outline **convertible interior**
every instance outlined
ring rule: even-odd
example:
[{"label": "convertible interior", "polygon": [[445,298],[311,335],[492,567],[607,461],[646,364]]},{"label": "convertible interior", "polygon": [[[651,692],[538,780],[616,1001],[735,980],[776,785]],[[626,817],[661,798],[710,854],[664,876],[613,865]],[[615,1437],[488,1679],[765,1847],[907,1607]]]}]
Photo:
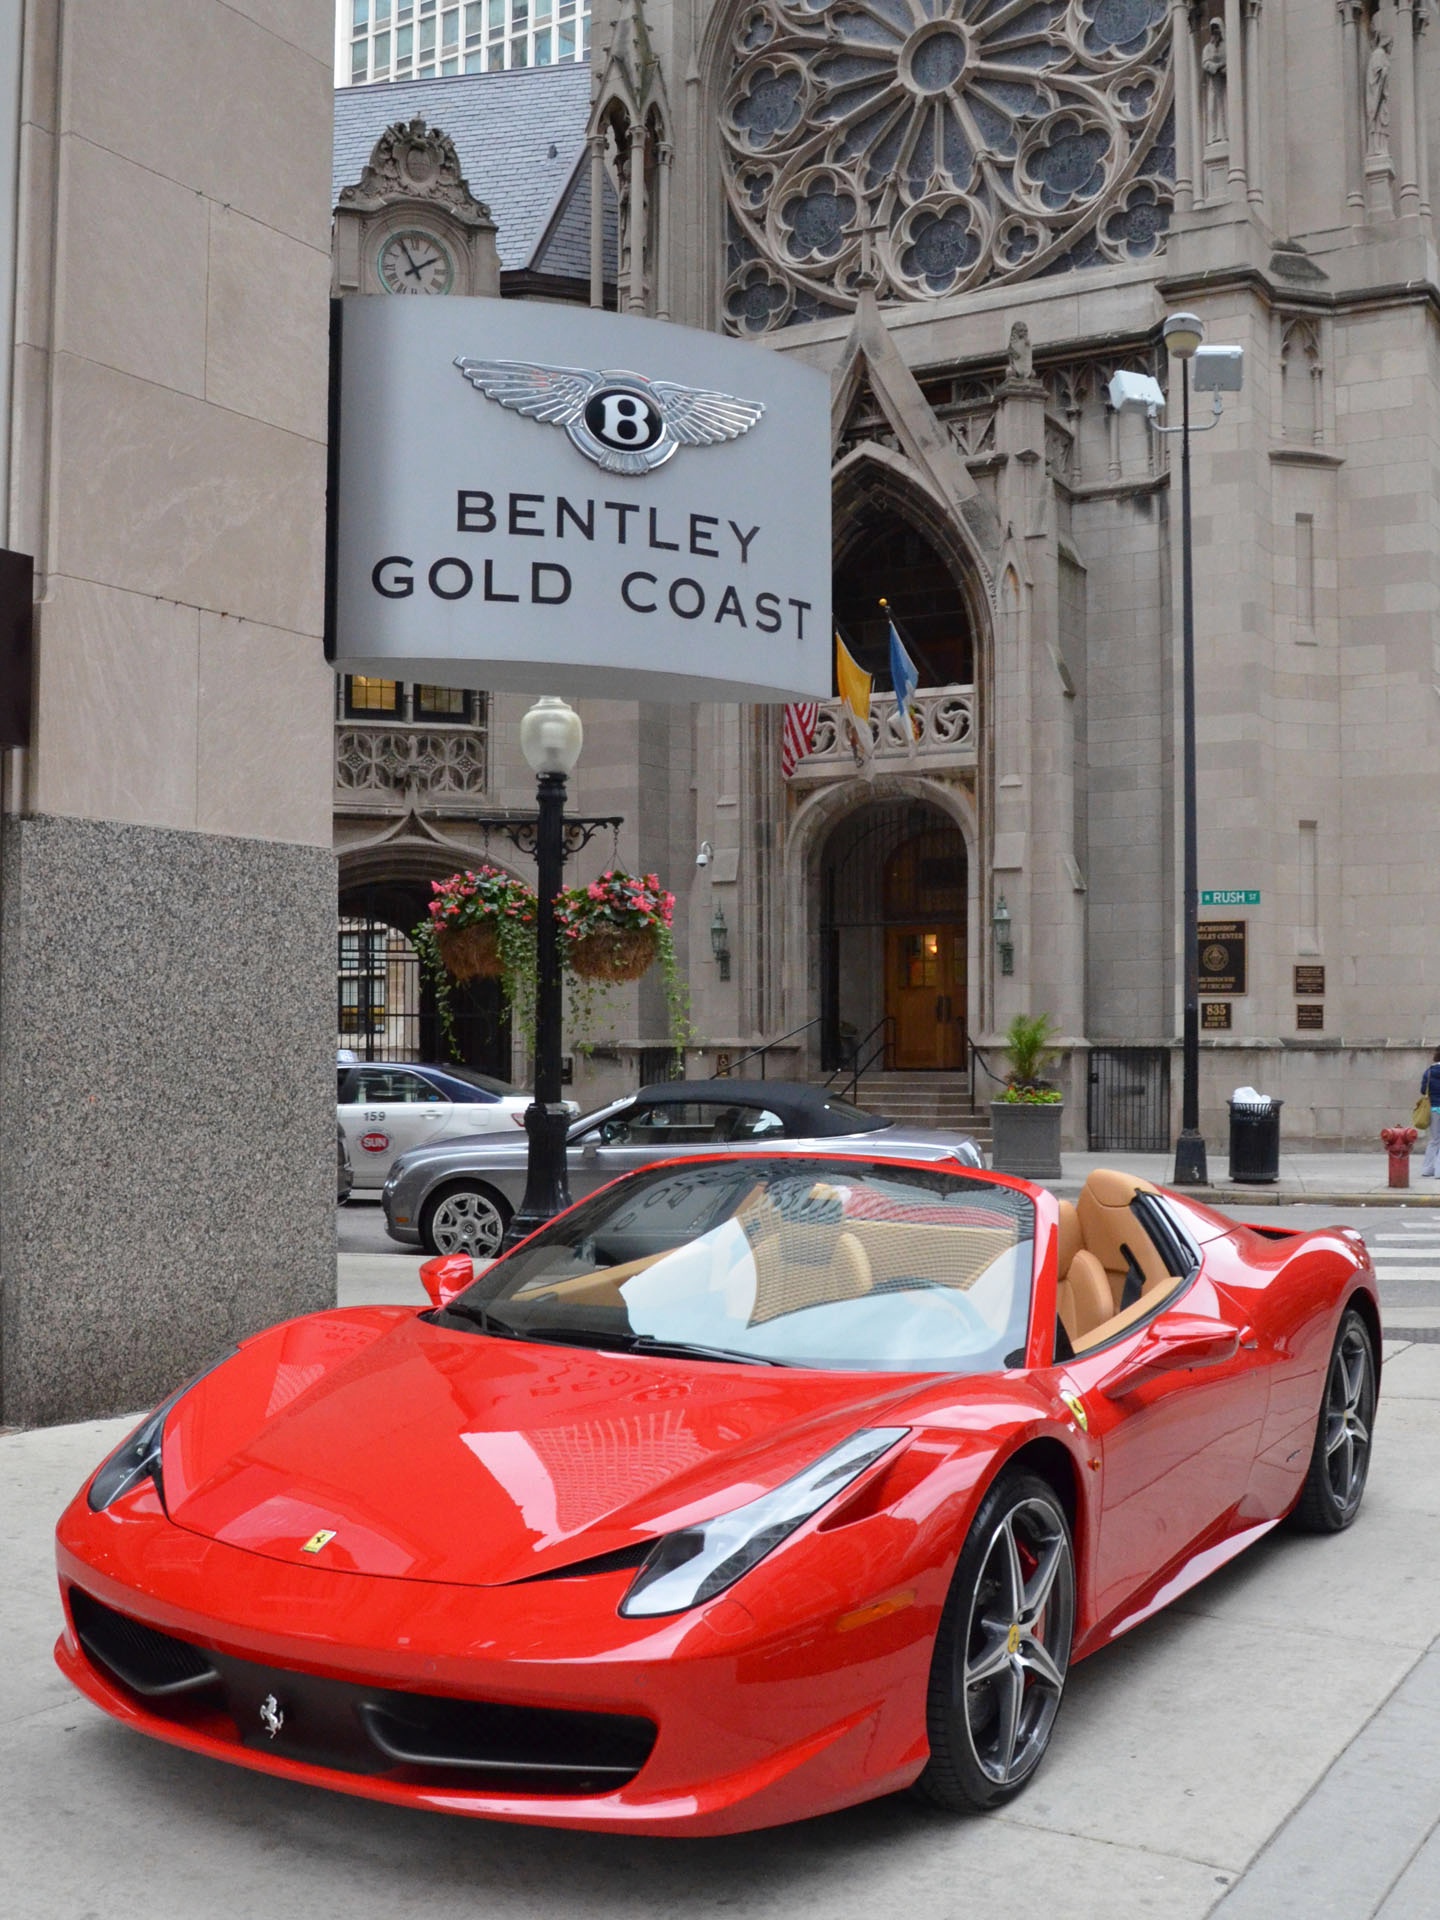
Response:
[{"label": "convertible interior", "polygon": [[1149,1316],[1186,1282],[1193,1268],[1189,1261],[1165,1253],[1156,1243],[1135,1203],[1138,1196],[1157,1192],[1151,1184],[1115,1170],[1097,1169],[1089,1175],[1076,1202],[1059,1199],[1058,1318],[1073,1354],[1099,1347],[1134,1323]]}]

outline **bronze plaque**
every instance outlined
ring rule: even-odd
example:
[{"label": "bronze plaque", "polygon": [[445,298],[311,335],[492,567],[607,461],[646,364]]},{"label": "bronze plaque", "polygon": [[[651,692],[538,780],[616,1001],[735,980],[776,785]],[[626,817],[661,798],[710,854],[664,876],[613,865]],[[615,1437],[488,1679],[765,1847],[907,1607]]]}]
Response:
[{"label": "bronze plaque", "polygon": [[1294,993],[1296,997],[1324,997],[1326,990],[1324,965],[1312,964],[1295,964],[1294,969]]},{"label": "bronze plaque", "polygon": [[1200,1010],[1202,1031],[1229,1031],[1232,1026],[1232,1007],[1229,1001],[1209,1001],[1201,1003]]},{"label": "bronze plaque", "polygon": [[1297,1004],[1296,1009],[1296,1030],[1323,1031],[1324,1023],[1324,1008],[1322,1004]]},{"label": "bronze plaque", "polygon": [[1198,923],[1198,956],[1199,986],[1201,994],[1246,995],[1246,943],[1248,922],[1243,921],[1211,922]]}]

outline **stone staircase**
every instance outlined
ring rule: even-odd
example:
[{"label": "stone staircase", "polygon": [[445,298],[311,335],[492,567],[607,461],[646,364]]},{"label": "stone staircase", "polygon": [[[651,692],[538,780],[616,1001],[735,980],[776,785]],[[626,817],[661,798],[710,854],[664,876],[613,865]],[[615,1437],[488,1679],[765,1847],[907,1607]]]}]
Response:
[{"label": "stone staircase", "polygon": [[863,1074],[854,1101],[863,1109],[908,1125],[970,1134],[987,1153],[992,1139],[988,1104],[971,1105],[968,1076],[959,1073],[876,1071]]}]

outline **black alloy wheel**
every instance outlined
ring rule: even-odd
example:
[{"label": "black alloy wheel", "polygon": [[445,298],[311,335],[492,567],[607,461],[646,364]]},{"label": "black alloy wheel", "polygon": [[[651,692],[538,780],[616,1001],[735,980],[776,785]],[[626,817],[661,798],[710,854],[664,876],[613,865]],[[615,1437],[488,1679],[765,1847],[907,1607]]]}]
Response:
[{"label": "black alloy wheel", "polygon": [[915,1785],[916,1794],[943,1808],[984,1810],[1004,1803],[1028,1783],[1047,1749],[1065,1687],[1075,1623],[1075,1565],[1068,1521],[1053,1488],[1038,1476],[1018,1470],[1002,1474],[983,1501],[959,1559],[935,1643],[927,1710],[931,1760]]},{"label": "black alloy wheel", "polygon": [[1336,1533],[1348,1527],[1356,1517],[1363,1497],[1370,1463],[1378,1387],[1373,1338],[1362,1313],[1351,1307],[1342,1318],[1328,1367],[1309,1468],[1291,1520],[1296,1530],[1312,1533]]}]

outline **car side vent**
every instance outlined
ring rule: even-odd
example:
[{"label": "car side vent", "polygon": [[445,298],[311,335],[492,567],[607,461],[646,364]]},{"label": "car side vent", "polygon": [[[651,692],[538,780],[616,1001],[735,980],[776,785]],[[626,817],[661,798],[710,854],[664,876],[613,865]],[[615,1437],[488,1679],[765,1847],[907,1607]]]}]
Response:
[{"label": "car side vent", "polygon": [[202,1650],[106,1606],[78,1587],[71,1587],[69,1595],[71,1613],[81,1645],[91,1660],[140,1696],[155,1698],[196,1690],[218,1680],[218,1674]]}]

